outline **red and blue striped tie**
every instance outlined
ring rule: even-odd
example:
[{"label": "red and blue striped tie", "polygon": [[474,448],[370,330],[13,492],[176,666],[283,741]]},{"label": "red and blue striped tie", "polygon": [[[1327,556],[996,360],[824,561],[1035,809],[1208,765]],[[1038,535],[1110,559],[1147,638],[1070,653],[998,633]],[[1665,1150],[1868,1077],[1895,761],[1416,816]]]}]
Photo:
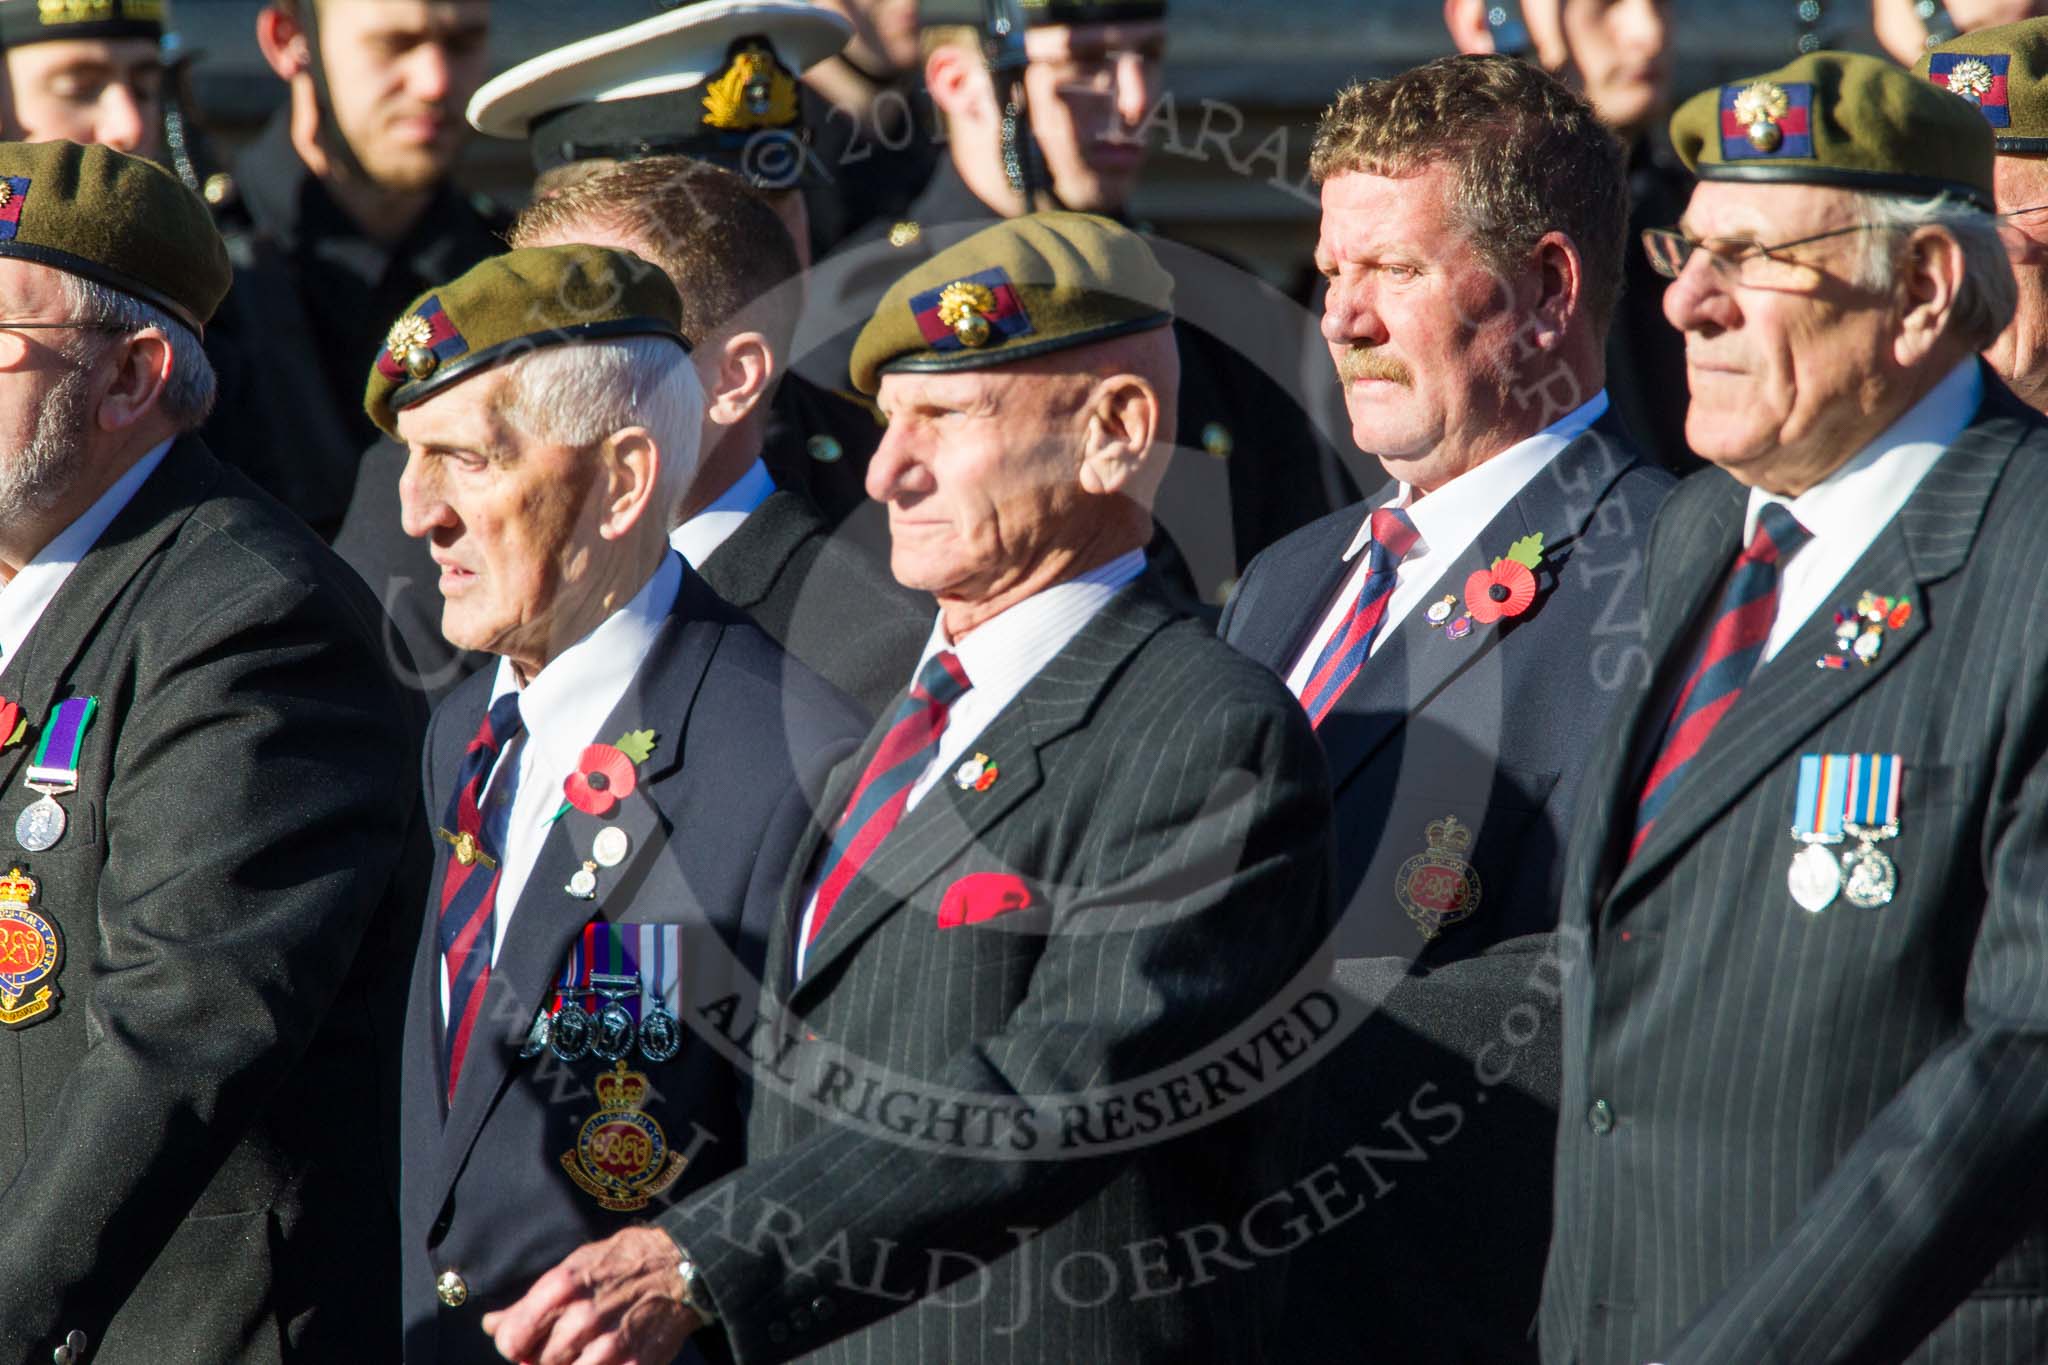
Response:
[{"label": "red and blue striped tie", "polygon": [[927,662],[896,712],[883,739],[854,788],[832,838],[825,873],[818,883],[805,944],[815,941],[841,895],[872,854],[900,820],[915,782],[936,755],[951,705],[972,686],[955,653],[944,650]]},{"label": "red and blue striped tie", "polygon": [[495,945],[495,898],[502,866],[502,851],[486,844],[479,800],[502,749],[522,729],[518,692],[508,692],[492,704],[464,757],[443,827],[468,838],[468,846],[482,851],[467,864],[454,854],[447,858],[440,894],[438,933],[448,978],[447,1024],[444,1034],[448,1100],[452,1104],[462,1064],[484,999]]},{"label": "red and blue striped tie", "polygon": [[1663,733],[1660,751],[1644,782],[1630,852],[1631,858],[1642,845],[1693,760],[1719,721],[1732,707],[1760,661],[1777,613],[1781,565],[1799,550],[1812,536],[1781,503],[1767,503],[1760,512],[1750,544],[1735,562],[1699,654],[1674,703]]},{"label": "red and blue striped tie", "polygon": [[1405,511],[1384,506],[1370,514],[1371,541],[1365,578],[1353,606],[1322,651],[1300,696],[1313,725],[1318,726],[1365,664],[1395,586],[1398,566],[1417,540],[1419,534]]}]

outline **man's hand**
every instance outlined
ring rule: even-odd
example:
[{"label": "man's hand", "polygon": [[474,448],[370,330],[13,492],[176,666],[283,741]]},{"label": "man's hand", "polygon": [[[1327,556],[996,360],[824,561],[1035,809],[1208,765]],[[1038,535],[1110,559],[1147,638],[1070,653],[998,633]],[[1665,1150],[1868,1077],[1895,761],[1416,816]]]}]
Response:
[{"label": "man's hand", "polygon": [[633,1228],[581,1247],[540,1278],[522,1299],[503,1311],[484,1315],[482,1325],[504,1358],[532,1365],[669,1365],[701,1321],[683,1302],[684,1287],[678,1270],[681,1254],[672,1239],[656,1228]]}]

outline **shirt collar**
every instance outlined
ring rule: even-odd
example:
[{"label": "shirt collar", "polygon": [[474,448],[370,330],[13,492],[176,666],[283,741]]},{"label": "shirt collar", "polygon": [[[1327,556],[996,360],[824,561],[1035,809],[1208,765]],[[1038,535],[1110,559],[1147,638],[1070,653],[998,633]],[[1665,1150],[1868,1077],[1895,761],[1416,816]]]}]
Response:
[{"label": "shirt collar", "polygon": [[938,618],[918,665],[918,674],[934,655],[948,648],[956,654],[975,692],[1008,698],[1050,661],[1115,594],[1145,571],[1146,559],[1143,550],[1133,550],[1107,563],[1041,591],[975,627],[961,641],[953,642],[945,631],[943,612]]},{"label": "shirt collar", "polygon": [[[1417,544],[1411,552],[1428,552],[1433,544],[1455,539],[1460,527],[1475,532],[1492,518],[1539,470],[1608,411],[1609,399],[1604,387],[1590,399],[1549,426],[1457,476],[1423,497],[1415,497],[1412,485],[1399,482],[1397,496],[1390,505],[1406,510],[1417,531]],[[1371,517],[1369,512],[1342,556],[1347,563],[1371,542]]]},{"label": "shirt collar", "polygon": [[30,631],[81,560],[163,460],[173,442],[169,438],[146,453],[75,520],[55,536],[0,591],[0,664],[17,655]]},{"label": "shirt collar", "polygon": [[659,629],[673,608],[682,584],[683,562],[670,552],[634,597],[581,639],[553,659],[521,689],[509,659],[500,658],[490,699],[493,703],[509,692],[520,691],[520,716],[530,742],[550,767],[570,768],[615,707],[650,652]]},{"label": "shirt collar", "polygon": [[701,569],[704,563],[775,490],[774,481],[763,460],[757,458],[749,468],[711,503],[670,532],[670,544],[696,569]]},{"label": "shirt collar", "polygon": [[1773,502],[1784,505],[1815,540],[1862,533],[1875,521],[1886,521],[1897,511],[1899,482],[1896,476],[1900,462],[1931,464],[1967,428],[1983,401],[1984,383],[1978,360],[1971,356],[1953,370],[1882,433],[1822,481],[1792,499],[1751,488],[1743,531],[1743,545],[1750,543],[1762,507]]}]

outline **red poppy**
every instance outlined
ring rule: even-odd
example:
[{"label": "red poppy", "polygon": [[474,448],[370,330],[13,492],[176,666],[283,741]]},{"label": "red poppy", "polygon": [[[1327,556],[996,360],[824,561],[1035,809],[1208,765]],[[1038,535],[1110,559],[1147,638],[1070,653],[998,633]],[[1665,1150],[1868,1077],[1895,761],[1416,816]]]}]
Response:
[{"label": "red poppy", "polygon": [[637,784],[633,761],[619,749],[607,744],[594,744],[585,748],[579,758],[577,768],[564,782],[565,796],[571,805],[587,814],[600,816],[608,813],[618,800],[631,794]]},{"label": "red poppy", "polygon": [[21,709],[18,703],[0,697],[0,749],[14,743],[17,730],[21,728]]},{"label": "red poppy", "polygon": [[1901,600],[1892,607],[1886,621],[1887,627],[1894,630],[1902,629],[1910,620],[1913,610],[1910,600]]},{"label": "red poppy", "polygon": [[1514,559],[1500,559],[1491,569],[1474,571],[1466,581],[1464,595],[1466,608],[1472,618],[1483,624],[1491,624],[1497,620],[1519,616],[1529,609],[1537,593],[1536,577],[1529,567]]}]

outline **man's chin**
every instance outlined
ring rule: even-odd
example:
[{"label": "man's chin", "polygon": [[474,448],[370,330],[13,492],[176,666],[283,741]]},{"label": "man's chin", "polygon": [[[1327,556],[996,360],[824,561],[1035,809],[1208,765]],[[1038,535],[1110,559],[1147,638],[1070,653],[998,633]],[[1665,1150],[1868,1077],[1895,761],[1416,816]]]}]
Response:
[{"label": "man's chin", "polygon": [[382,150],[372,158],[363,158],[364,168],[380,188],[392,193],[413,193],[433,188],[447,178],[460,148],[437,148],[416,147],[398,150]]}]

